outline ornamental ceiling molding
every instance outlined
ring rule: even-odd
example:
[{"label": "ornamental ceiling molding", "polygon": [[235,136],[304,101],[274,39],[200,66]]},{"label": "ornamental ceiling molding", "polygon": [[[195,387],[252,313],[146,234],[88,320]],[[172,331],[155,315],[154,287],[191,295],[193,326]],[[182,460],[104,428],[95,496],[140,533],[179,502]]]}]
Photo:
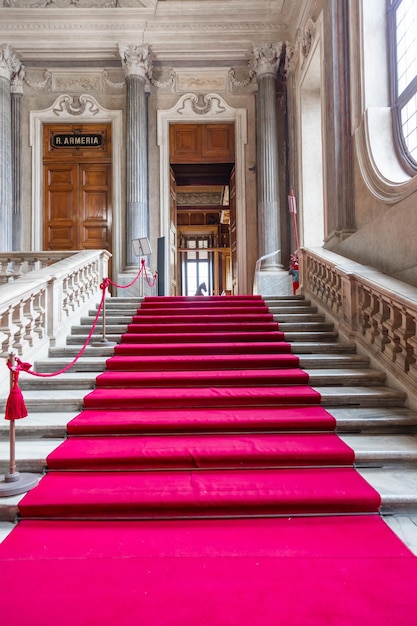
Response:
[{"label": "ornamental ceiling molding", "polygon": [[9,23],[0,23],[1,31],[16,33],[24,33],[28,32],[32,33],[43,33],[46,31],[56,32],[65,31],[78,31],[82,32],[89,31],[107,31],[111,32],[116,31],[139,33],[146,29],[146,23],[143,19],[131,20],[127,23],[123,22],[118,23],[113,20],[109,20],[109,22],[101,22],[85,20],[84,22],[67,20],[65,21],[55,21],[42,19],[38,22],[34,21],[36,19],[31,15],[31,20],[27,22],[22,21]]},{"label": "ornamental ceiling molding", "polygon": [[285,23],[267,22],[202,22],[193,22],[180,23],[173,20],[165,23],[161,22],[148,22],[146,28],[149,31],[157,31],[173,33],[206,32],[261,32],[259,33],[286,31],[289,25]]},{"label": "ornamental ceiling molding", "polygon": [[146,8],[141,0],[0,0],[0,7],[7,8],[26,8],[30,9],[37,8],[114,8],[137,8],[141,9]]}]

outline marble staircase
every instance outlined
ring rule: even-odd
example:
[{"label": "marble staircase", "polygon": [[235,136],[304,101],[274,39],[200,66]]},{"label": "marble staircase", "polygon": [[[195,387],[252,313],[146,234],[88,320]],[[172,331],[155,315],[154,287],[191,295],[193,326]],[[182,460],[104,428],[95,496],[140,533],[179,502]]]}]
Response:
[{"label": "marble staircase", "polygon": [[[407,398],[403,392],[386,386],[384,373],[371,367],[367,358],[357,353],[353,343],[339,341],[337,330],[302,297],[266,297],[267,304],[293,347],[293,352],[300,357],[300,366],[310,374],[310,385],[321,393],[323,406],[336,418],[338,435],[355,450],[357,470],[380,492],[383,501],[382,514],[389,525],[417,554],[417,413],[407,408]],[[106,301],[106,324],[105,335],[99,321],[92,341],[81,357],[67,373],[52,378],[37,378],[24,373],[20,374],[20,384],[29,413],[28,417],[16,422],[17,441],[16,446],[17,470],[42,474],[47,456],[65,437],[67,423],[81,411],[84,396],[93,388],[96,376],[104,370],[106,358],[112,355],[113,347],[105,342],[117,342],[138,307],[138,300],[130,298],[112,298]],[[65,346],[50,349],[49,358],[34,364],[34,370],[41,372],[57,372],[73,360],[86,340],[96,313],[92,309],[71,331]],[[16,518],[18,502],[22,496],[0,498],[0,539],[10,531]],[[4,419],[0,424],[0,473],[8,472],[8,424]],[[7,392],[0,399],[0,410],[4,412]]]}]

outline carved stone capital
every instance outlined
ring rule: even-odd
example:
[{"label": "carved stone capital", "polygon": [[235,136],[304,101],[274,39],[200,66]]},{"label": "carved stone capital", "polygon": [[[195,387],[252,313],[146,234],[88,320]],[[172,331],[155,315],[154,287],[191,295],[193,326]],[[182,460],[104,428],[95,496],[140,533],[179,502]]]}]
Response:
[{"label": "carved stone capital", "polygon": [[256,74],[258,78],[263,75],[270,74],[276,75],[277,72],[283,45],[283,41],[277,44],[268,43],[261,45],[253,45],[252,55],[249,63],[250,67]]},{"label": "carved stone capital", "polygon": [[146,45],[142,46],[137,46],[133,44],[128,45],[120,44],[119,47],[119,53],[122,61],[122,65],[125,71],[125,76],[137,76],[147,81],[152,76],[153,56],[149,46]]},{"label": "carved stone capital", "polygon": [[12,74],[11,83],[11,93],[16,94],[23,94],[23,85],[25,77],[25,67],[21,63],[20,69],[16,72]]},{"label": "carved stone capital", "polygon": [[21,62],[8,44],[7,44],[0,48],[0,76],[9,80],[12,80],[13,76],[17,75],[21,72],[24,67]]}]

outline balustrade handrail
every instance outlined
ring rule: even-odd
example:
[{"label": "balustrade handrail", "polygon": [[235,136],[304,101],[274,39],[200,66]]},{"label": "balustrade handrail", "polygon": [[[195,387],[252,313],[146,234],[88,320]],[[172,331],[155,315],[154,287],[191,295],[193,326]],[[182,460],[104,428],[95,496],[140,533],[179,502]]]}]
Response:
[{"label": "balustrade handrail", "polygon": [[378,360],[392,380],[408,392],[409,401],[417,407],[417,288],[382,273],[372,267],[363,265],[324,249],[313,249],[301,248],[300,253],[300,276],[302,293],[310,298],[336,321],[340,333],[357,344],[374,359]]},{"label": "balustrade handrail", "polygon": [[258,294],[258,274],[261,270],[261,266],[263,261],[276,255],[280,254],[281,250],[280,249],[262,256],[256,261],[254,274],[253,287],[253,294],[256,295]]},{"label": "balustrade handrail", "polygon": [[49,346],[55,346],[61,337],[65,337],[65,329],[70,322],[78,318],[94,301],[98,301],[101,295],[100,284],[108,274],[108,261],[111,255],[106,250],[85,250],[80,252],[61,255],[60,260],[46,267],[23,274],[19,279],[0,286],[0,356],[7,357],[11,352],[27,359],[34,355],[38,358],[46,352]]}]

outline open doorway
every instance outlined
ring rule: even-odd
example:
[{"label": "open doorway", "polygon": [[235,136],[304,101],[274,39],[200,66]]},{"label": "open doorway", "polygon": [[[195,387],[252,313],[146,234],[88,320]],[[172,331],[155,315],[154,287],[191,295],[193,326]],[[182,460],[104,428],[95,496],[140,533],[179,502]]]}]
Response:
[{"label": "open doorway", "polygon": [[[223,224],[230,233],[230,259],[228,263],[234,283],[225,287],[234,293],[247,293],[248,282],[246,249],[247,243],[245,149],[247,142],[247,109],[232,108],[221,95],[213,93],[196,95],[191,92],[180,97],[177,102],[171,109],[157,111],[157,138],[160,151],[160,236],[165,239],[164,262],[164,295],[172,295],[179,294],[181,274],[178,270],[180,246],[178,241],[176,200],[177,194],[174,168],[199,165],[206,168],[215,164],[219,166],[227,164],[234,167],[230,176],[229,197],[230,218],[224,211],[224,220],[230,219],[230,224]],[[234,134],[229,133],[227,143],[222,147],[222,133],[217,132],[218,126],[228,125]],[[204,127],[210,131],[202,143],[196,140],[195,127]],[[187,182],[188,191],[194,186],[201,186],[196,178]],[[219,159],[218,155],[219,148],[223,153]],[[175,132],[182,126],[181,133]],[[226,153],[222,149],[227,147]],[[172,133],[178,136],[173,138]],[[196,158],[200,153],[200,159]]]},{"label": "open doorway", "polygon": [[227,293],[233,293],[236,279],[233,257],[236,247],[234,243],[235,223],[234,194],[234,162],[235,144],[233,123],[211,124],[189,124],[174,124],[170,126],[170,168],[171,192],[169,252],[171,261],[170,276],[171,292],[180,295],[194,295],[200,285],[204,284],[208,295]]},{"label": "open doorway", "polygon": [[175,222],[177,238],[177,260],[176,277],[178,285],[178,293],[182,295],[194,295],[199,285],[205,283],[208,295],[227,293],[232,293],[233,285],[232,243],[230,190],[234,164],[230,163],[191,164],[171,165],[176,184],[176,205]]}]

